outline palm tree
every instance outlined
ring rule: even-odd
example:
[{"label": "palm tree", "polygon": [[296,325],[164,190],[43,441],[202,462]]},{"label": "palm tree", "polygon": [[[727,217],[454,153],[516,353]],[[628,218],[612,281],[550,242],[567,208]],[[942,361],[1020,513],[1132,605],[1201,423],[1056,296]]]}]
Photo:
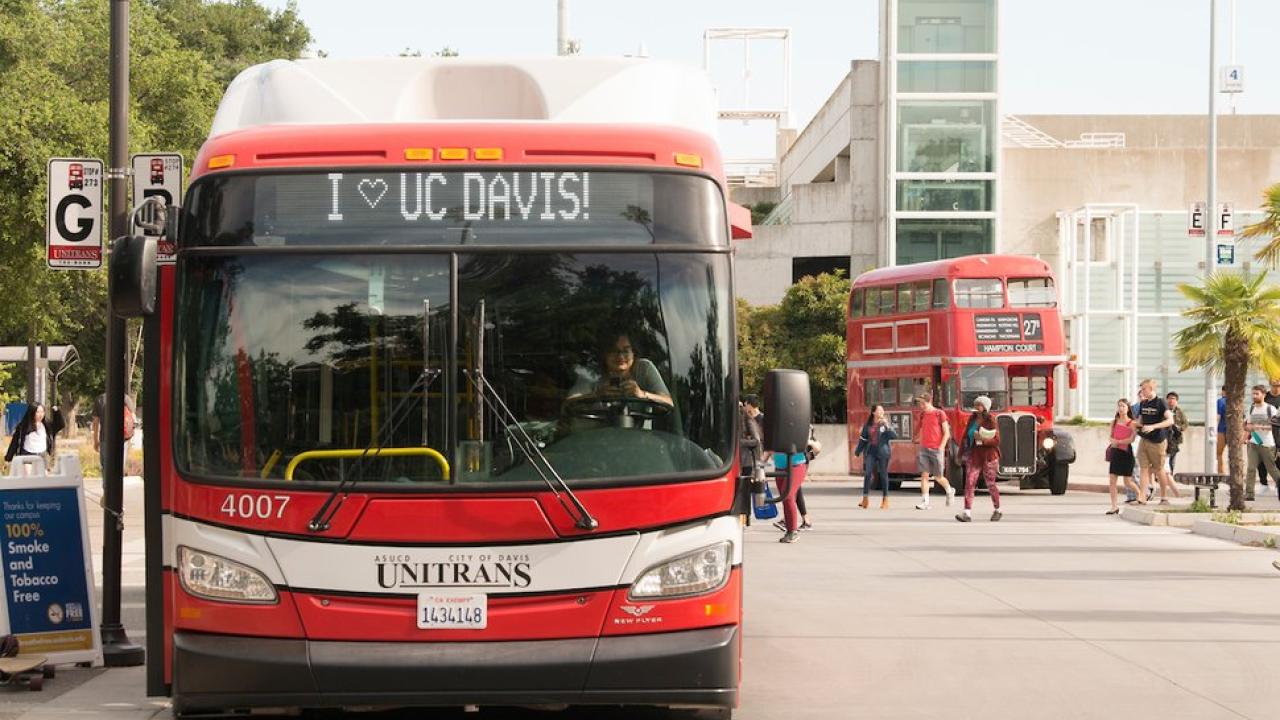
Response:
[{"label": "palm tree", "polygon": [[1217,272],[1209,275],[1202,286],[1183,284],[1178,287],[1193,305],[1182,313],[1192,323],[1174,335],[1175,346],[1183,371],[1195,368],[1206,369],[1222,375],[1226,392],[1227,438],[1230,480],[1230,509],[1244,510],[1243,484],[1245,473],[1243,450],[1245,440],[1244,417],[1245,379],[1251,367],[1263,371],[1270,377],[1280,376],[1280,286],[1264,286],[1266,272],[1251,276],[1234,272]]},{"label": "palm tree", "polygon": [[1249,238],[1267,238],[1267,243],[1256,253],[1255,258],[1260,262],[1266,263],[1274,268],[1280,265],[1280,183],[1276,183],[1263,191],[1264,203],[1264,218],[1258,222],[1245,227],[1241,233],[1242,237]]}]

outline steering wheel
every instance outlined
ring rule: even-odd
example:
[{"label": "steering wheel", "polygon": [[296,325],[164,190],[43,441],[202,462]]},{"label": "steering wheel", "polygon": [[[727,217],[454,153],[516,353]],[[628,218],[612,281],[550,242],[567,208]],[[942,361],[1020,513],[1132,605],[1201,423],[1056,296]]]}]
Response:
[{"label": "steering wheel", "polygon": [[671,411],[671,406],[651,399],[631,396],[598,396],[585,396],[568,400],[565,406],[566,413],[573,417],[605,422],[618,427],[635,427],[637,420],[654,420],[668,415]]}]

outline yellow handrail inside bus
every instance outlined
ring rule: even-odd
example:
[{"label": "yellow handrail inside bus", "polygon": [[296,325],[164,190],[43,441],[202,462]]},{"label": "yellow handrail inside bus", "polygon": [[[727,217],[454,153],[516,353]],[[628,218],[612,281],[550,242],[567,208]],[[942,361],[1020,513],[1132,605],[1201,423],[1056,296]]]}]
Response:
[{"label": "yellow handrail inside bus", "polygon": [[431,448],[423,447],[397,447],[393,448],[355,449],[314,450],[301,452],[293,458],[286,467],[284,476],[285,480],[291,481],[296,468],[303,460],[318,459],[353,458],[364,456],[379,457],[427,456],[435,460],[441,469],[445,480],[450,480],[450,468],[447,460],[441,453]]}]

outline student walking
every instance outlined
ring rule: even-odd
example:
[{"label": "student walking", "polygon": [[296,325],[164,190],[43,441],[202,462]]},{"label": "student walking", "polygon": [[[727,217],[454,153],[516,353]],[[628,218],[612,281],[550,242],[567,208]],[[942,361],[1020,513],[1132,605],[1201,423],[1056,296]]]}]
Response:
[{"label": "student walking", "polygon": [[1137,456],[1141,472],[1141,480],[1139,484],[1139,497],[1144,496],[1153,481],[1158,485],[1160,493],[1160,504],[1168,504],[1167,492],[1171,492],[1177,498],[1180,494],[1165,471],[1165,459],[1167,446],[1168,428],[1173,425],[1173,415],[1163,398],[1157,396],[1157,382],[1149,377],[1143,381],[1140,387],[1141,399],[1138,405],[1138,418],[1134,426],[1139,436]]},{"label": "student walking", "polygon": [[961,439],[961,453],[967,463],[963,511],[955,516],[957,521],[970,523],[972,505],[979,477],[985,480],[993,505],[992,523],[1002,519],[996,473],[1000,456],[999,444],[1000,440],[994,417],[990,414],[991,400],[988,396],[979,396],[974,401],[974,412]]},{"label": "student walking", "polygon": [[949,483],[944,472],[944,450],[948,445],[951,435],[949,423],[945,412],[933,406],[931,397],[927,394],[916,395],[915,402],[921,411],[916,443],[920,446],[917,455],[917,468],[920,473],[921,501],[914,507],[919,510],[930,510],[930,495],[931,479],[935,481],[944,489],[947,507],[951,505],[955,495],[955,490]]},{"label": "student walking", "polygon": [[1248,466],[1246,474],[1246,501],[1255,501],[1255,479],[1260,468],[1265,468],[1266,472],[1280,489],[1280,472],[1277,468],[1275,456],[1276,445],[1272,430],[1277,419],[1278,411],[1265,400],[1266,386],[1258,385],[1252,388],[1252,403],[1245,413],[1247,440]]},{"label": "student walking", "polygon": [[1121,398],[1117,403],[1117,410],[1112,422],[1110,432],[1110,443],[1106,452],[1106,459],[1108,463],[1110,480],[1109,484],[1110,508],[1106,515],[1115,515],[1119,513],[1118,500],[1118,486],[1121,477],[1126,487],[1131,487],[1136,496],[1137,488],[1132,479],[1135,458],[1132,447],[1136,434],[1133,426],[1132,407],[1127,399]]},{"label": "student walking", "polygon": [[855,451],[855,456],[864,456],[864,481],[862,489],[862,499],[859,506],[864,509],[869,508],[869,492],[875,478],[879,478],[882,494],[881,509],[889,509],[888,495],[889,481],[888,468],[891,452],[890,442],[898,437],[887,421],[883,406],[878,404],[873,406],[867,420],[864,424]]},{"label": "student walking", "polygon": [[[1264,398],[1265,402],[1280,411],[1280,378],[1275,378],[1270,381],[1270,390],[1264,394]],[[1259,467],[1256,474],[1258,482],[1263,486],[1267,486],[1267,478],[1263,467]],[[1277,447],[1280,447],[1280,426],[1273,426],[1273,441]],[[1277,487],[1277,493],[1280,494],[1280,487]]]},{"label": "student walking", "polygon": [[1189,424],[1184,412],[1179,406],[1180,399],[1178,393],[1170,391],[1165,397],[1166,403],[1173,416],[1173,424],[1169,429],[1169,436],[1167,442],[1168,474],[1171,480],[1175,471],[1176,459]]},{"label": "student walking", "polygon": [[790,455],[780,452],[773,453],[775,470],[786,471],[777,478],[779,493],[782,498],[784,521],[784,534],[779,541],[783,543],[792,543],[798,540],[803,515],[800,508],[800,491],[807,474],[808,464],[808,454],[802,451]]},{"label": "student walking", "polygon": [[1217,416],[1216,439],[1216,470],[1219,475],[1226,474],[1226,466],[1225,455],[1227,447],[1226,386],[1221,386],[1220,395],[1216,404]]}]

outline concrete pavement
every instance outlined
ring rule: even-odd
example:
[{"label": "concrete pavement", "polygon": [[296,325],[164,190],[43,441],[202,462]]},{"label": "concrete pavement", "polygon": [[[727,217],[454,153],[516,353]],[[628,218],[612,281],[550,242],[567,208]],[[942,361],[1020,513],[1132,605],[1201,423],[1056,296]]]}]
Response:
[{"label": "concrete pavement", "polygon": [[[815,526],[794,545],[777,544],[778,533],[763,523],[748,528],[743,696],[737,720],[824,718],[1095,718],[1157,719],[1275,718],[1280,704],[1280,685],[1271,682],[1280,654],[1280,575],[1270,564],[1280,553],[1192,535],[1183,530],[1140,526],[1103,514],[1106,498],[1088,493],[1005,492],[1005,520],[988,523],[989,499],[979,495],[973,524],[958,524],[936,494],[932,512],[914,511],[915,491],[896,493],[889,511],[856,509],[856,486],[844,481],[808,485],[807,496]],[[168,718],[163,702],[143,697],[143,671],[62,669],[43,694],[0,691],[0,718],[30,720]],[[127,588],[125,620],[135,641],[142,637],[140,588]],[[604,713],[592,710],[567,715],[574,718],[663,717],[653,713]],[[373,717],[478,717],[473,714],[404,712]],[[557,715],[517,712],[480,712],[479,717],[547,718]],[[140,504],[140,486],[127,489],[128,505]],[[126,524],[126,553],[136,531]]]}]

